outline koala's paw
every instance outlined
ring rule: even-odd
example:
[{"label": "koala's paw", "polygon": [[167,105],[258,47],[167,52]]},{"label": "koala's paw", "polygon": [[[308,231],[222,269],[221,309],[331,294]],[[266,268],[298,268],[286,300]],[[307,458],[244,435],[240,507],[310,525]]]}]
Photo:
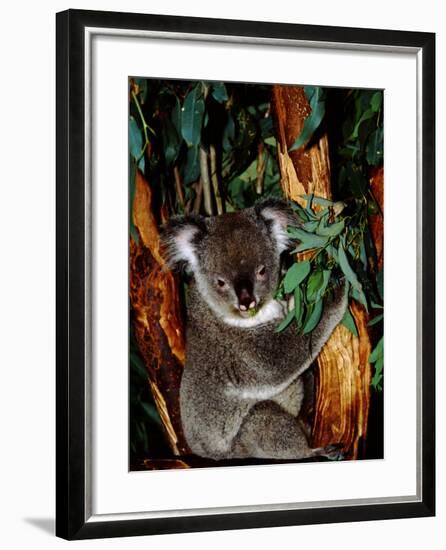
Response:
[{"label": "koala's paw", "polygon": [[325,447],[321,449],[320,453],[320,457],[321,456],[325,457],[330,460],[337,461],[343,460],[344,456],[343,451],[342,453],[343,446],[340,442],[336,444],[332,444]]}]

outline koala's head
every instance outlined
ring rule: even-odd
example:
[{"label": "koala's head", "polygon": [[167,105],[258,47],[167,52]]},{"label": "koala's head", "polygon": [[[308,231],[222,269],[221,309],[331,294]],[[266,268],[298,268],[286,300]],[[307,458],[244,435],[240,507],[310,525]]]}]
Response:
[{"label": "koala's head", "polygon": [[208,218],[198,217],[173,218],[164,228],[163,235],[168,265],[172,268],[182,265],[193,275],[201,295],[213,311],[219,316],[238,319],[253,315],[271,300],[279,282],[281,263],[281,254],[291,246],[287,232],[287,226],[296,223],[292,211],[285,202],[275,199],[267,199],[245,210]]}]

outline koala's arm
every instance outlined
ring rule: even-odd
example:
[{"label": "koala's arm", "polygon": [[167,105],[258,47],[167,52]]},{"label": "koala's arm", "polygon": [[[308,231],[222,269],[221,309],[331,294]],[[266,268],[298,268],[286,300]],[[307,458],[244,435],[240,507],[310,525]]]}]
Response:
[{"label": "koala's arm", "polygon": [[305,335],[299,334],[293,324],[281,332],[277,332],[273,329],[270,334],[263,334],[261,339],[257,339],[256,348],[253,352],[252,365],[257,373],[259,382],[263,384],[277,384],[281,381],[285,382],[291,378],[301,375],[314,361],[336,327],[341,321],[344,316],[348,303],[346,284],[343,282],[334,292],[332,297],[325,301],[324,308],[320,322],[312,332]]}]

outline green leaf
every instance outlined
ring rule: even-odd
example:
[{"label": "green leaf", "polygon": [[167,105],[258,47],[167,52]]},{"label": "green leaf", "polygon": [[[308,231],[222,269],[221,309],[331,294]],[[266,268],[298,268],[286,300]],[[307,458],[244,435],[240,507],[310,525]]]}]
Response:
[{"label": "green leaf", "polygon": [[219,103],[223,103],[227,101],[228,100],[228,96],[226,88],[224,83],[222,82],[214,82],[212,85],[212,97]]},{"label": "green leaf", "polygon": [[148,83],[147,79],[143,78],[135,78],[135,83],[139,88],[139,94],[138,94],[141,105],[143,105],[145,102],[147,98],[148,90]]},{"label": "green leaf", "polygon": [[306,296],[307,302],[312,302],[316,301],[317,294],[319,290],[323,283],[323,271],[314,271],[310,276],[307,283],[306,288]]},{"label": "green leaf", "polygon": [[376,362],[375,365],[375,374],[379,375],[382,373],[384,366],[384,362],[383,357],[379,357]]},{"label": "green leaf", "polygon": [[375,389],[379,390],[383,389],[381,384],[383,377],[382,373],[384,368],[384,362],[383,357],[378,357],[378,358],[375,363],[374,368],[374,375],[372,379],[371,384]]},{"label": "green leaf", "polygon": [[303,334],[306,334],[312,331],[316,327],[320,320],[322,314],[323,306],[323,300],[319,300],[315,305],[313,310],[311,314],[307,320],[303,329]]},{"label": "green leaf", "polygon": [[367,312],[368,312],[368,306],[367,299],[365,295],[363,289],[359,290],[355,288],[352,288],[351,296],[357,301],[363,305]]},{"label": "green leaf", "polygon": [[300,286],[297,286],[294,291],[295,309],[295,317],[296,323],[299,329],[301,327],[304,307],[303,298],[303,294],[301,289]]},{"label": "green leaf", "polygon": [[331,270],[325,270],[323,271],[314,271],[310,276],[307,283],[306,288],[306,293],[307,303],[315,302],[321,299],[325,291],[329,281],[331,273]]},{"label": "green leaf", "polygon": [[344,274],[354,289],[358,290],[362,290],[362,286],[357,277],[355,273],[351,267],[348,260],[346,252],[345,252],[343,243],[341,242],[338,249],[339,264]]},{"label": "green leaf", "polygon": [[143,142],[142,133],[138,126],[136,121],[134,117],[130,116],[129,123],[129,149],[131,154],[135,160],[138,160],[141,155],[143,147]]},{"label": "green leaf", "polygon": [[377,276],[376,283],[377,281],[377,286],[381,299],[384,300],[384,268],[382,268],[379,272]]},{"label": "green leaf", "polygon": [[359,119],[355,125],[352,133],[349,137],[347,141],[353,141],[358,139],[358,133],[360,125],[366,120],[370,119],[375,114],[373,110],[369,109],[362,113],[362,114]]},{"label": "green leaf", "polygon": [[384,336],[381,338],[369,357],[369,361],[370,363],[374,363],[378,361],[378,359],[383,358],[384,346]]},{"label": "green leaf", "polygon": [[261,136],[263,139],[268,138],[272,134],[274,129],[273,124],[273,120],[271,116],[268,116],[268,117],[260,119],[259,124]]},{"label": "green leaf", "polygon": [[372,326],[380,322],[384,317],[384,315],[382,314],[380,314],[372,320],[367,323],[368,326]]},{"label": "green leaf", "polygon": [[354,318],[353,317],[351,313],[349,308],[348,307],[343,318],[341,322],[354,336],[358,337],[358,333]]},{"label": "green leaf", "polygon": [[295,310],[293,309],[289,311],[287,315],[283,321],[279,324],[275,330],[275,332],[282,332],[291,322],[295,316]]},{"label": "green leaf", "polygon": [[382,390],[381,382],[383,378],[382,374],[378,373],[375,373],[372,379],[371,383],[372,387],[374,387],[375,390],[380,391]]},{"label": "green leaf", "polygon": [[334,206],[336,203],[330,200],[325,198],[306,194],[301,196],[312,203],[319,204],[319,205],[327,207]]},{"label": "green leaf", "polygon": [[297,138],[289,150],[289,152],[298,149],[307,143],[316,130],[320,126],[325,114],[325,94],[323,89],[319,87],[312,87],[306,86],[305,91],[307,97],[312,97],[309,101],[311,109],[309,116],[305,119],[303,128],[301,133]]},{"label": "green leaf", "polygon": [[271,146],[276,147],[277,147],[277,145],[276,138],[272,136],[265,139],[264,140],[265,143]]},{"label": "green leaf", "polygon": [[243,173],[238,176],[241,180],[246,182],[255,181],[257,177],[257,157],[256,159],[251,162],[251,163]]},{"label": "green leaf", "polygon": [[293,291],[306,277],[310,271],[310,262],[306,260],[306,261],[297,262],[292,265],[288,270],[284,279],[284,290],[287,294]]},{"label": "green leaf", "polygon": [[139,376],[142,380],[147,381],[148,375],[147,369],[141,357],[134,351],[130,351],[130,365],[133,372]]},{"label": "green leaf", "polygon": [[201,84],[197,84],[186,96],[182,110],[181,123],[181,130],[183,138],[189,146],[195,146],[199,145],[201,138],[201,131],[205,106],[201,93],[202,88]]},{"label": "green leaf", "polygon": [[299,252],[305,250],[317,248],[323,248],[328,242],[329,238],[316,235],[312,233],[309,233],[299,228],[289,227],[288,232],[293,239],[297,239],[302,242],[298,246],[293,252]]},{"label": "green leaf", "polygon": [[378,91],[373,94],[373,95],[370,101],[370,106],[373,112],[378,112],[382,104],[383,95],[382,91]]},{"label": "green leaf", "polygon": [[225,127],[223,133],[223,148],[225,151],[229,151],[232,149],[235,136],[235,125],[234,120],[231,113],[229,111],[228,115],[228,119]]},{"label": "green leaf", "polygon": [[332,224],[325,227],[319,227],[317,231],[316,231],[318,235],[324,236],[328,236],[333,237],[338,235],[344,230],[345,224],[344,220]]},{"label": "green leaf", "polygon": [[160,418],[154,405],[141,401],[141,403],[140,404],[145,414],[148,418],[148,420],[150,420],[155,423],[161,427],[163,425]]},{"label": "green leaf", "polygon": [[130,154],[129,159],[129,229],[130,235],[134,242],[137,243],[139,242],[139,235],[138,231],[133,222],[133,205],[136,188],[135,182],[136,176],[136,163],[134,158]]},{"label": "green leaf", "polygon": [[302,225],[306,232],[307,231],[312,233],[313,232],[317,229],[319,225],[319,221],[315,220],[316,221],[310,221],[306,222]]},{"label": "green leaf", "polygon": [[335,247],[331,244],[326,248],[328,254],[332,257],[337,264],[339,263],[339,259],[337,251]]},{"label": "green leaf", "polygon": [[173,164],[176,160],[180,151],[181,141],[180,137],[178,135],[174,125],[170,119],[166,119],[162,130],[162,134],[164,149],[164,154],[167,165]]},{"label": "green leaf", "polygon": [[179,136],[182,136],[181,128],[181,124],[182,114],[180,101],[178,97],[175,97],[175,104],[171,112],[171,119],[174,126]]},{"label": "green leaf", "polygon": [[366,158],[369,165],[374,166],[378,165],[382,162],[383,158],[384,150],[383,152],[384,145],[383,140],[384,136],[383,133],[383,129],[384,128],[380,127],[373,131],[370,135],[367,141],[366,150]]},{"label": "green leaf", "polygon": [[184,173],[184,183],[187,184],[197,181],[200,175],[199,150],[199,145],[188,148]]}]

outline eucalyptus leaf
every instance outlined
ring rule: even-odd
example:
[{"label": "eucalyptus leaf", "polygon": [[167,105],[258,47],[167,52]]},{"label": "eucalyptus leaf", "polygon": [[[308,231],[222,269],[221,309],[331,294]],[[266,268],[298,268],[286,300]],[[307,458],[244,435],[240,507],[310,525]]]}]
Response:
[{"label": "eucalyptus leaf", "polygon": [[345,224],[344,220],[329,225],[324,227],[319,227],[316,231],[318,235],[334,237],[338,235],[344,230]]},{"label": "eucalyptus leaf", "polygon": [[175,96],[175,104],[171,112],[171,120],[177,132],[178,136],[182,136],[181,127],[181,121],[182,117],[181,104],[179,98]]},{"label": "eucalyptus leaf", "polygon": [[369,363],[373,363],[377,362],[379,358],[383,358],[384,349],[384,336],[382,336],[378,343],[372,352],[369,357]]},{"label": "eucalyptus leaf", "polygon": [[304,307],[303,298],[303,294],[300,286],[297,286],[294,291],[295,311],[295,317],[296,323],[299,329],[301,327]]},{"label": "eucalyptus leaf", "polygon": [[354,299],[363,305],[367,312],[368,312],[368,306],[367,299],[362,288],[360,290],[355,288],[352,288],[351,294]]},{"label": "eucalyptus leaf", "polygon": [[279,324],[275,330],[275,332],[281,332],[286,328],[287,328],[295,316],[295,312],[293,308],[291,311],[290,310],[284,320]]},{"label": "eucalyptus leaf", "polygon": [[231,113],[229,111],[227,122],[223,132],[223,138],[222,142],[224,151],[230,151],[233,146],[233,143],[235,135],[235,125],[234,120]]},{"label": "eucalyptus leaf", "polygon": [[143,147],[143,139],[141,130],[140,130],[136,121],[134,117],[130,116],[129,121],[129,146],[130,152],[134,159],[138,160],[141,155]]},{"label": "eucalyptus leaf", "polygon": [[227,101],[228,100],[228,96],[225,84],[222,82],[214,82],[212,85],[212,97],[219,103],[223,103]]},{"label": "eucalyptus leaf", "polygon": [[354,336],[358,337],[358,332],[355,321],[351,313],[349,308],[348,307],[343,318],[341,322]]},{"label": "eucalyptus leaf", "polygon": [[137,243],[139,242],[139,234],[137,229],[134,224],[133,219],[133,205],[136,188],[136,164],[135,159],[129,156],[129,229],[130,235],[134,242]]},{"label": "eucalyptus leaf", "polygon": [[302,242],[298,246],[293,252],[299,252],[305,250],[317,248],[323,248],[328,242],[329,238],[316,235],[316,234],[306,232],[302,229],[298,228],[292,228],[288,228],[288,232],[291,238],[296,239]]},{"label": "eucalyptus leaf", "polygon": [[357,277],[355,273],[351,267],[346,254],[342,241],[339,246],[338,251],[339,264],[344,274],[354,289],[358,290],[362,290],[362,286]]},{"label": "eucalyptus leaf", "polygon": [[323,306],[323,300],[319,300],[315,305],[311,314],[305,324],[303,330],[303,334],[306,334],[312,331],[316,327],[320,320],[322,314]]},{"label": "eucalyptus leaf", "polygon": [[349,137],[347,141],[353,141],[357,139],[358,137],[358,133],[360,125],[366,120],[367,120],[374,116],[375,112],[371,109],[369,109],[362,113],[362,114],[359,119],[356,123],[353,130],[352,134]]},{"label": "eucalyptus leaf", "polygon": [[377,286],[381,299],[384,300],[384,268],[382,268],[378,273],[376,281],[377,282]]},{"label": "eucalyptus leaf", "polygon": [[303,228],[307,231],[312,233],[313,232],[317,229],[319,225],[319,221],[308,221],[303,224]]},{"label": "eucalyptus leaf", "polygon": [[325,207],[334,206],[335,202],[331,201],[331,200],[316,196],[312,194],[309,195],[307,194],[301,196],[308,201],[310,201],[313,203],[318,204]]},{"label": "eucalyptus leaf", "polygon": [[291,292],[306,278],[310,271],[310,262],[306,260],[305,261],[297,262],[292,265],[288,270],[284,279],[284,290],[287,294]]},{"label": "eucalyptus leaf", "polygon": [[374,112],[378,112],[381,107],[382,103],[383,95],[382,91],[378,91],[373,94],[373,95],[370,101],[370,107]]},{"label": "eucalyptus leaf", "polygon": [[188,184],[198,180],[200,173],[199,150],[199,146],[193,146],[188,148],[183,178],[185,184]]},{"label": "eucalyptus leaf", "polygon": [[300,148],[307,143],[316,130],[320,126],[325,114],[325,93],[322,87],[305,87],[305,93],[308,93],[307,98],[311,98],[309,101],[311,109],[309,116],[305,119],[301,134],[297,138],[293,144],[289,149],[290,152]]},{"label": "eucalyptus leaf", "polygon": [[204,101],[202,97],[201,85],[197,85],[189,92],[184,101],[181,119],[181,130],[183,138],[189,146],[195,146],[199,145],[201,138],[201,131],[205,107]]},{"label": "eucalyptus leaf", "polygon": [[316,301],[319,289],[320,289],[323,283],[323,271],[313,271],[310,276],[307,283],[306,288],[306,298],[309,303]]},{"label": "eucalyptus leaf", "polygon": [[380,314],[373,319],[367,323],[368,326],[372,326],[378,323],[383,320],[384,316],[383,314]]},{"label": "eucalyptus leaf", "polygon": [[178,156],[181,144],[181,140],[174,125],[170,119],[166,119],[162,130],[162,134],[164,149],[164,154],[167,165],[173,164],[176,160]]},{"label": "eucalyptus leaf", "polygon": [[383,140],[384,136],[383,133],[383,129],[384,128],[380,127],[373,131],[370,135],[367,141],[366,150],[366,158],[369,165],[374,166],[378,165],[382,162],[383,158],[384,150],[383,152],[384,145]]},{"label": "eucalyptus leaf", "polygon": [[277,145],[276,138],[272,136],[264,139],[264,142],[268,145],[272,146],[273,147],[277,147]]}]

